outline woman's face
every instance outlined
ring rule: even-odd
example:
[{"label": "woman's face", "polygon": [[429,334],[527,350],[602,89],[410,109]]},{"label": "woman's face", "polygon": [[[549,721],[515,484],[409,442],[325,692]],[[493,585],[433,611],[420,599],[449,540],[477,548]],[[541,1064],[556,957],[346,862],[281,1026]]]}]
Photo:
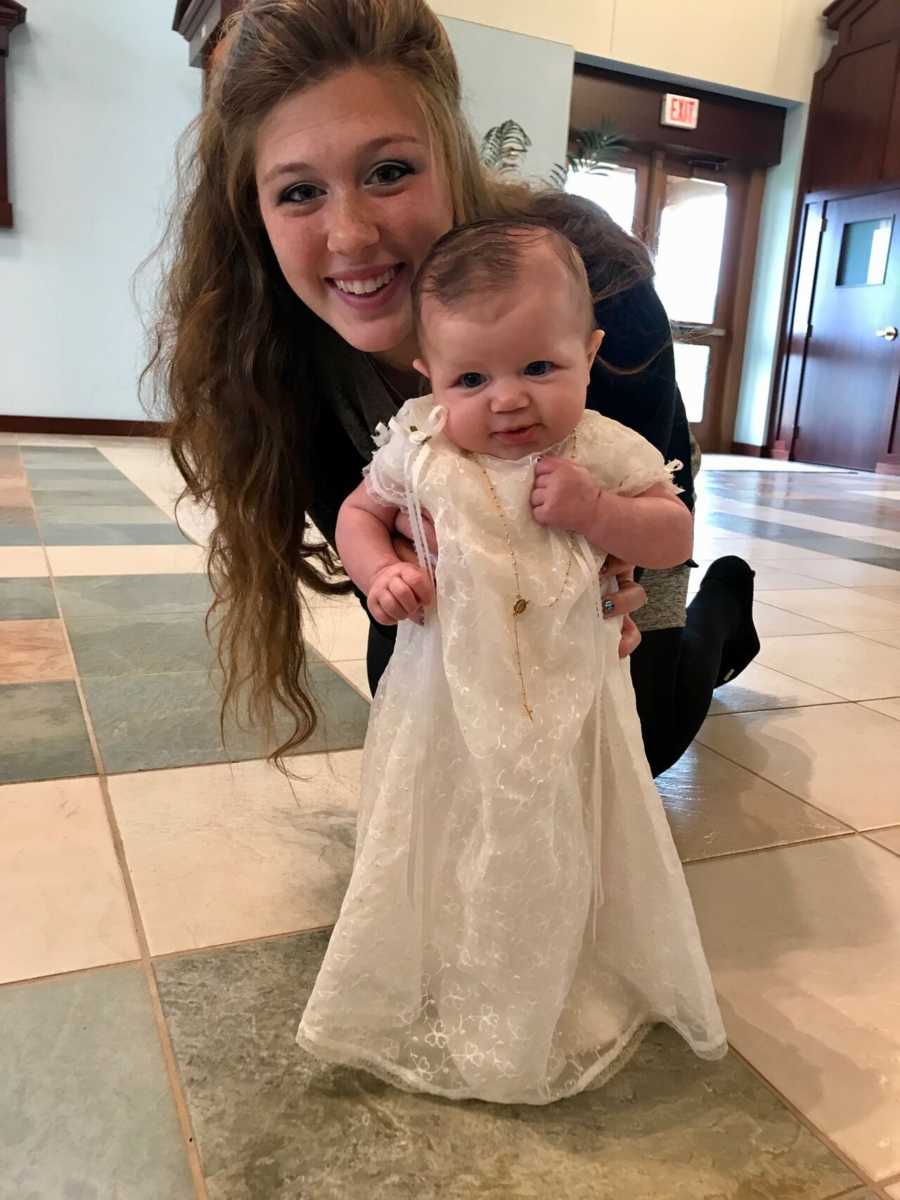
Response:
[{"label": "woman's face", "polygon": [[443,174],[433,160],[426,127],[412,85],[398,73],[351,68],[282,101],[269,114],[259,129],[256,145],[256,179],[262,218],[283,275],[297,296],[353,346],[405,368],[414,358],[410,282],[431,246],[453,223],[451,199]]}]

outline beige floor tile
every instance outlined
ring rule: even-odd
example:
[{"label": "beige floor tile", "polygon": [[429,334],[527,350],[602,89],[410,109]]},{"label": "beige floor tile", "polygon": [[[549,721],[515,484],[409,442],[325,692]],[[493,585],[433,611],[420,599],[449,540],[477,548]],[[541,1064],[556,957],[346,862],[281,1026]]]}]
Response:
[{"label": "beige floor tile", "polygon": [[[817,552],[798,548],[756,537],[737,534],[728,534],[714,526],[700,526],[695,533],[693,558],[708,560],[724,555],[736,555],[746,558],[754,567],[759,563],[770,563],[777,562],[787,557],[786,551],[793,551],[793,557],[799,561],[807,557],[818,558],[825,557]],[[795,565],[794,569],[802,572],[799,566]]]},{"label": "beige floor tile", "polygon": [[354,594],[329,596],[320,594],[309,588],[301,587],[299,591],[302,599],[310,609],[331,608],[336,610],[347,611],[361,610],[361,604]]},{"label": "beige floor tile", "polygon": [[876,632],[868,632],[861,635],[880,644],[900,648],[900,628],[893,630],[884,630]]},{"label": "beige floor tile", "polygon": [[42,547],[5,547],[0,547],[0,577],[44,577],[49,574],[46,556]]},{"label": "beige floor tile", "polygon": [[0,790],[0,982],[32,978],[134,959],[140,955],[127,899],[114,850],[98,781],[92,777],[67,780],[9,785]]},{"label": "beige floor tile", "polygon": [[[900,605],[900,585],[887,586],[883,585],[878,585],[874,586],[860,586],[854,587],[855,591],[863,592],[865,594]],[[893,572],[899,581],[900,579],[900,572]]]},{"label": "beige floor tile", "polygon": [[24,472],[21,476],[17,476],[0,478],[0,507],[9,508],[30,509],[32,505],[31,492],[25,481]]},{"label": "beige floor tile", "polygon": [[868,833],[866,836],[871,840],[899,855],[900,855],[900,825],[890,828]]},{"label": "beige floor tile", "polygon": [[289,781],[268,764],[258,761],[115,776],[110,779],[110,790],[151,951],[157,954],[323,926],[335,920],[352,865],[360,755],[307,756],[292,766],[304,779]]},{"label": "beige floor tile", "polygon": [[801,590],[767,591],[765,598],[766,604],[788,612],[795,613],[845,631],[856,632],[888,630],[900,630],[900,605],[843,587],[832,587],[812,590]]},{"label": "beige floor tile", "polygon": [[[833,632],[833,627],[822,622],[772,606],[766,602],[755,601],[753,607],[754,621],[759,637],[777,637],[797,635],[807,635]],[[767,598],[773,593],[765,593]]]},{"label": "beige floor tile", "polygon": [[716,716],[707,719],[698,736],[699,742],[859,830],[900,823],[900,740],[894,720],[857,705],[846,704]]},{"label": "beige floor tile", "polygon": [[[820,579],[805,575],[799,570],[790,570],[778,565],[756,561],[753,565],[755,577],[754,585],[756,594],[771,590],[800,589],[819,589],[829,585]],[[692,581],[701,579],[712,560],[707,558],[699,559],[695,556],[700,568],[692,573]],[[830,586],[839,587],[839,583]]]},{"label": "beige floor tile", "polygon": [[74,666],[65,639],[62,620],[0,620],[0,684],[32,683],[68,680],[74,678]]},{"label": "beige floor tile", "polygon": [[797,1108],[872,1178],[886,1178],[900,1170],[900,1016],[896,1000],[900,990],[900,860],[864,838],[850,837],[702,863],[688,868],[689,881],[731,1043]]},{"label": "beige floor tile", "polygon": [[160,546],[113,546],[53,547],[47,550],[52,570],[57,576],[178,573],[203,573],[206,568],[203,547],[188,545]]},{"label": "beige floor tile", "polygon": [[898,572],[876,565],[836,558],[812,562],[806,562],[800,573],[848,587],[860,587],[876,585],[896,586]]},{"label": "beige floor tile", "polygon": [[371,699],[371,693],[369,689],[367,671],[367,664],[365,659],[345,660],[330,664],[367,699]]},{"label": "beige floor tile", "polygon": [[900,721],[900,697],[888,698],[890,699],[867,701],[862,706],[876,711]]},{"label": "beige floor tile", "polygon": [[869,700],[900,695],[900,652],[863,636],[846,633],[834,633],[820,636],[763,637],[761,650],[757,660],[760,664],[852,700]]},{"label": "beige floor tile", "polygon": [[688,861],[845,833],[847,827],[779,788],[703,746],[694,744],[677,764],[658,778],[657,783],[682,860]]},{"label": "beige floor tile", "polygon": [[717,689],[714,693],[709,714],[796,707],[814,704],[838,703],[845,699],[754,662],[744,670],[737,679]]},{"label": "beige floor tile", "polygon": [[355,660],[365,656],[370,622],[358,602],[351,606],[347,605],[318,607],[310,610],[309,619],[305,626],[310,643],[329,661]]},{"label": "beige floor tile", "polygon": [[776,564],[803,574],[809,564],[815,564],[832,560],[832,556],[816,551],[786,543],[771,541],[763,541],[759,547],[752,550],[748,558],[752,566],[759,564]]},{"label": "beige floor tile", "polygon": [[756,575],[754,583],[756,592],[765,592],[773,590],[798,589],[816,589],[827,585],[822,581],[782,567],[757,563],[754,568]]}]

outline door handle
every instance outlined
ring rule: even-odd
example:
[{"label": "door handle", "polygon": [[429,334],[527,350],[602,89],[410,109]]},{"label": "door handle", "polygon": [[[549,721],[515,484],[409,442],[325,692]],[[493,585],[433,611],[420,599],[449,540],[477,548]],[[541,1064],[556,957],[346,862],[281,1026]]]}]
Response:
[{"label": "door handle", "polygon": [[882,329],[877,329],[875,332],[877,336],[889,341],[895,341],[898,337],[898,330],[896,326],[889,326]]}]

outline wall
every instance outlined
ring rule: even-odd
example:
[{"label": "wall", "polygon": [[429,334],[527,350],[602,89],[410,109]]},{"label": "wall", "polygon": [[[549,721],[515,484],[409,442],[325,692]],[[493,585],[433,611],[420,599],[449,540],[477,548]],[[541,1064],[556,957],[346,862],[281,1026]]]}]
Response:
[{"label": "wall", "polygon": [[618,64],[634,65],[648,70],[733,89],[795,101],[808,101],[813,73],[822,60],[822,52],[828,41],[821,15],[826,0],[757,0],[753,3],[720,0],[616,0],[435,0],[436,9],[442,14],[572,45],[576,52]]},{"label": "wall", "polygon": [[[568,137],[571,85],[574,66],[574,53],[571,46],[466,21],[443,18],[459,63],[469,121],[479,138],[491,127],[509,119],[518,120],[533,142],[522,168],[525,174],[545,178],[550,174],[554,165],[564,160]],[[535,80],[541,80],[541,87],[534,87]]]},{"label": "wall", "polygon": [[157,0],[79,0],[42,0],[28,5],[28,23],[13,33],[7,70],[11,196],[16,226],[0,233],[0,326],[4,334],[0,414],[131,419],[145,416],[137,400],[136,377],[143,360],[143,332],[129,292],[134,270],[158,241],[172,176],[174,144],[200,105],[201,73],[188,68],[185,43],[174,34]]},{"label": "wall", "polygon": [[771,384],[777,364],[777,351],[782,300],[789,265],[788,254],[809,106],[799,105],[786,114],[782,162],[768,172],[762,208],[741,383],[734,434],[734,441],[757,446],[765,445]]}]

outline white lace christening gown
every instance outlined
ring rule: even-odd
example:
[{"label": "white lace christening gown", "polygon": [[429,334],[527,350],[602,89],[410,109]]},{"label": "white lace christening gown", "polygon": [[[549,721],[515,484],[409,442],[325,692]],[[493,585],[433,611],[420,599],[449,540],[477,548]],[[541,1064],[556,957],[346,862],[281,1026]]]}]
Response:
[{"label": "white lace christening gown", "polygon": [[[352,878],[299,1030],[298,1043],[321,1059],[361,1067],[403,1088],[454,1098],[541,1105],[599,1083],[624,1063],[652,1023],[667,1022],[705,1059],[722,1056],[727,1044],[682,868],[645,758],[627,662],[618,660],[619,622],[598,616],[597,556],[585,542],[538,526],[529,508],[535,460],[473,459],[440,434],[440,410],[428,396],[405,404],[372,462],[367,484],[380,500],[432,514],[440,549],[436,572],[437,602],[423,626],[402,622],[394,653],[373,705],[364,757],[357,850]],[[630,496],[672,479],[658,451],[631,430],[588,411],[573,437],[556,450],[588,468],[601,488]],[[513,616],[517,590],[529,601],[524,614]],[[520,672],[514,646],[513,620],[517,622]],[[516,586],[510,541],[520,576]]]}]

